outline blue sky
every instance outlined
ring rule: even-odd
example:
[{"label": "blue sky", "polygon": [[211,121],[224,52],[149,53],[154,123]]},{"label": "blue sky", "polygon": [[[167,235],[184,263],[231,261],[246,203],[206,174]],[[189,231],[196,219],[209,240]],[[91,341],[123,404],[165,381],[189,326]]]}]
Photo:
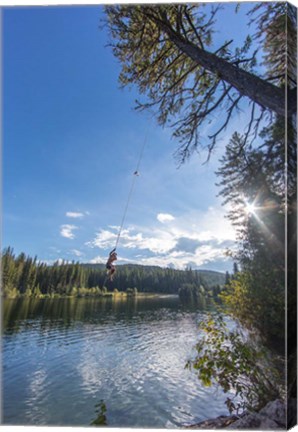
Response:
[{"label": "blue sky", "polygon": [[[119,264],[128,262],[185,268],[187,266],[223,271],[231,269],[232,263],[224,255],[226,248],[234,246],[235,234],[224,215],[214,173],[222,150],[220,147],[208,165],[203,165],[206,155],[193,157],[178,170],[173,155],[177,145],[171,138],[170,130],[162,129],[145,113],[136,113],[133,109],[135,100],[138,96],[134,89],[120,90],[118,80],[119,66],[107,44],[107,33],[99,28],[102,6],[60,6],[56,7],[26,7],[4,8],[3,15],[3,233],[2,247],[12,246],[17,254],[22,251],[50,263],[58,259],[86,262],[105,262],[108,252],[114,245],[142,145],[147,137],[140,169],[127,213],[118,248]],[[232,28],[238,35],[248,33],[238,17],[233,26],[220,28],[228,39]],[[226,133],[227,139],[240,121],[241,117],[234,119]]]}]

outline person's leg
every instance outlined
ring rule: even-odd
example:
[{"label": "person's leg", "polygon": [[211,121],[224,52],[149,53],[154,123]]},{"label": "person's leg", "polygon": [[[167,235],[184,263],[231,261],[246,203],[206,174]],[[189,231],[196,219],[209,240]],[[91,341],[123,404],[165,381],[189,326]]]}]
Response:
[{"label": "person's leg", "polygon": [[115,267],[112,266],[110,272],[110,279],[112,282],[114,274],[116,270]]}]

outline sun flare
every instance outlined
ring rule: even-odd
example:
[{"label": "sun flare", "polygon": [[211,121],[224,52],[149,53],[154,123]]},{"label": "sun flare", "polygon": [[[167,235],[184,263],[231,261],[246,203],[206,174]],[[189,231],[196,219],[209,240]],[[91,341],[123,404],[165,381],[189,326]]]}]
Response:
[{"label": "sun flare", "polygon": [[252,203],[246,203],[245,210],[247,214],[254,214],[256,210],[256,208],[254,204]]}]

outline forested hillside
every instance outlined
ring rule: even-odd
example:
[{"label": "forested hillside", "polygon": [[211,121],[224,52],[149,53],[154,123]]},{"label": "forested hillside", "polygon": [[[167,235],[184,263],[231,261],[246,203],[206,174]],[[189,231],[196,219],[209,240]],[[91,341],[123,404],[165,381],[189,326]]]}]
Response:
[{"label": "forested hillside", "polygon": [[173,294],[178,294],[179,290],[186,285],[196,287],[202,286],[206,292],[215,288],[217,292],[219,287],[225,283],[225,275],[219,272],[203,270],[203,271],[189,269],[183,270],[177,270],[169,268],[163,268],[156,266],[126,265],[118,265],[116,276],[113,282],[107,281],[105,268],[104,264],[83,264],[77,263],[55,262],[52,266],[22,253],[16,256],[12,248],[8,248],[2,252],[3,296],[14,297],[21,295],[33,296],[48,295],[61,295],[94,294],[115,290],[126,291],[130,288],[137,288],[138,292],[151,292]]}]

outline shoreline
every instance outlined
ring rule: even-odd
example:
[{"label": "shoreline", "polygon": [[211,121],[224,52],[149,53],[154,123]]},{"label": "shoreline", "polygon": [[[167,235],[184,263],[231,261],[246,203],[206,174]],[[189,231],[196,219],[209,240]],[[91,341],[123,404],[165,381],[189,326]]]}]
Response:
[{"label": "shoreline", "polygon": [[131,298],[158,298],[175,297],[179,297],[178,294],[171,294],[143,292],[133,293],[128,293],[124,291],[117,292],[111,292],[96,294],[89,293],[83,294],[66,295],[60,294],[47,294],[35,295],[29,296],[25,294],[20,294],[16,296],[7,296],[1,295],[2,300],[32,299],[65,299],[88,298],[99,298],[97,299],[106,298],[120,298],[124,299]]}]

